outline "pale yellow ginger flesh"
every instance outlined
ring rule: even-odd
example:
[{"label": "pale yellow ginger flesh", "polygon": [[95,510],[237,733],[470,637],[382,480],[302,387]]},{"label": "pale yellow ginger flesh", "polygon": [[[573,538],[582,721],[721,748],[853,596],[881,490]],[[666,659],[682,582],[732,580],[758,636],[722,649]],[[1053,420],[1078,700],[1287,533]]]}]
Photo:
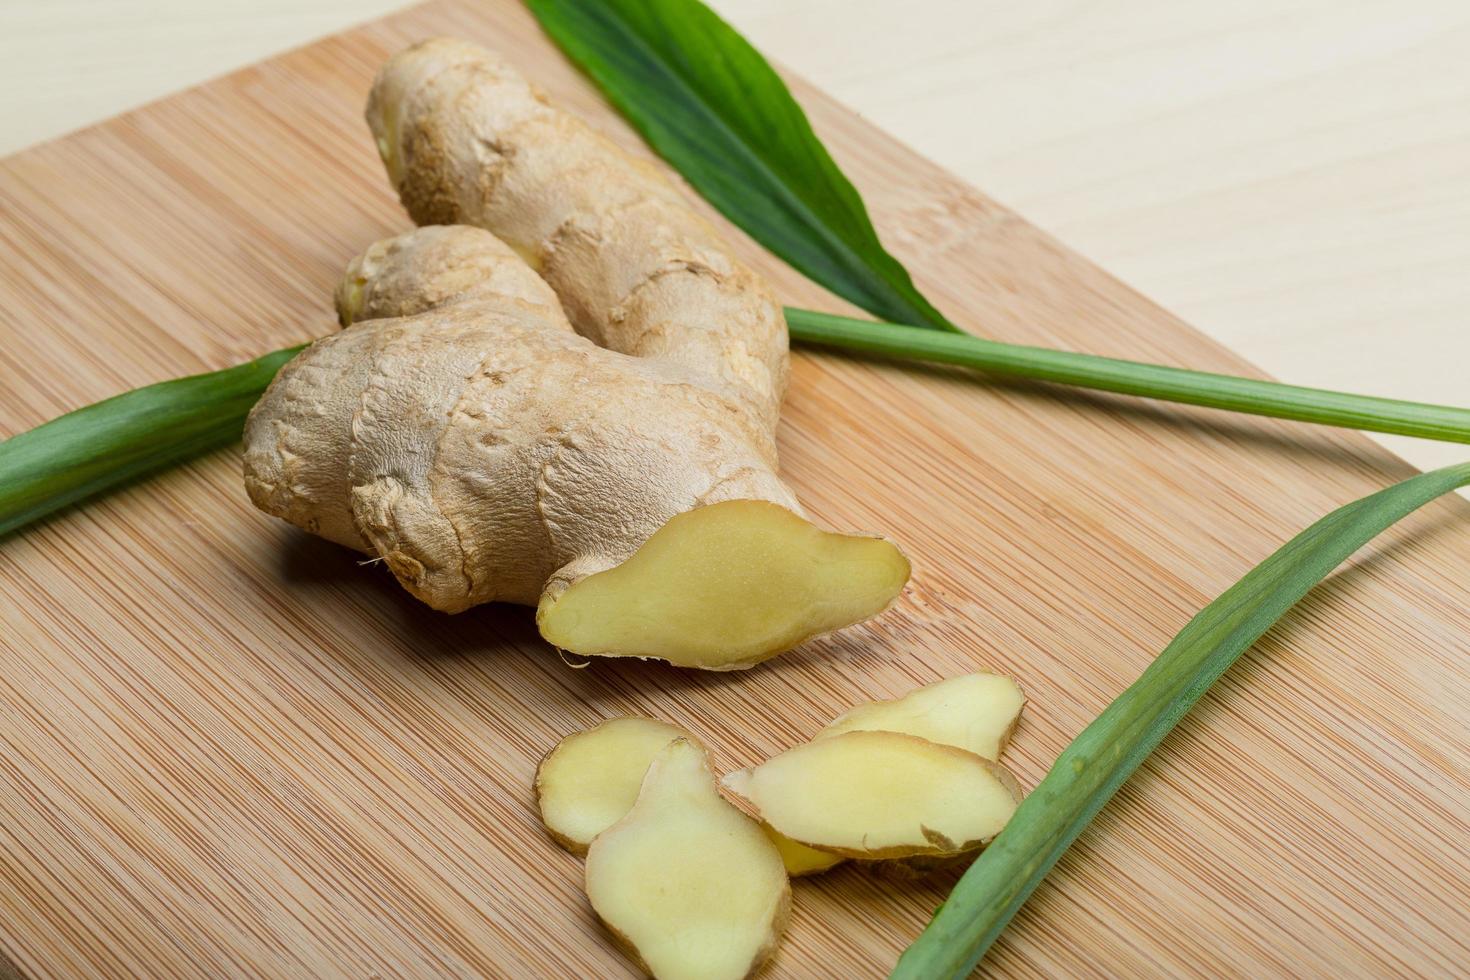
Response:
[{"label": "pale yellow ginger flesh", "polygon": [[900,733],[877,731],[853,731],[797,746],[753,768],[732,772],[722,780],[727,792],[744,801],[774,830],[810,847],[849,857],[869,860],[958,854],[981,847],[999,833],[1019,803],[1016,783],[996,765],[972,753]]},{"label": "pale yellow ginger flesh", "polygon": [[711,505],[674,517],[621,566],[587,577],[557,596],[542,601],[536,620],[543,636],[558,647],[581,654],[655,657],[682,666],[729,670],[754,664],[809,637],[869,618],[886,607],[908,579],[909,563],[897,549],[883,539],[825,532],[778,505],[744,499]]},{"label": "pale yellow ginger flesh", "polygon": [[788,875],[792,877],[800,877],[822,873],[843,862],[845,858],[840,855],[814,849],[781,834],[767,824],[762,824],[763,829],[776,847],[781,856]]},{"label": "pale yellow ginger flesh", "polygon": [[[814,741],[851,731],[864,730],[892,731],[970,751],[989,761],[997,762],[1018,722],[1026,699],[1013,678],[989,673],[973,673],[943,680],[917,689],[898,699],[861,704],[835,719],[814,737]],[[809,874],[828,869],[843,860],[785,838],[795,851],[782,850],[791,874]],[[947,858],[916,857],[898,861],[880,862],[879,871],[892,871],[897,876],[918,877],[944,866]],[[792,871],[793,863],[805,870]],[[818,856],[828,858],[824,865]]]},{"label": "pale yellow ginger flesh", "polygon": [[[631,810],[652,759],[676,737],[698,743],[692,735],[669,723],[642,717],[631,716],[612,719],[561,740],[542,760],[535,779],[535,790],[544,826],[554,839],[573,854],[584,855],[592,841]],[[806,847],[763,826],[782,858],[791,877],[812,874],[826,870],[843,859],[838,856]]]},{"label": "pale yellow ginger flesh", "polygon": [[900,698],[857,706],[827,725],[815,738],[822,739],[850,731],[873,730],[898,732],[967,750],[993,762],[998,760],[1019,720],[1026,699],[1013,678],[989,673],[973,673],[944,680],[919,688]]},{"label": "pale yellow ginger flesh", "polygon": [[380,560],[408,591],[436,609],[455,613],[492,600],[532,605],[550,642],[576,653],[654,657],[711,670],[741,667],[882,610],[900,591],[909,568],[895,547],[872,538],[827,536],[805,521],[795,496],[778,476],[775,432],[788,374],[787,334],[781,307],[762,278],[741,262],[666,176],[548,101],[499,59],[475,45],[441,37],[391,57],[375,79],[366,114],[393,183],[419,230],[376,243],[350,264],[336,295],[343,332],[315,344],[285,366],[251,414],[245,429],[245,484],[258,508]]},{"label": "pale yellow ginger flesh", "polygon": [[774,952],[789,915],[790,886],[780,855],[758,824],[727,803],[719,794],[701,748],[681,738],[664,747],[651,764],[632,811],[593,841],[586,860],[586,890],[593,908],[617,940],[656,978],[671,980],[739,980],[752,974]]},{"label": "pale yellow ginger flesh", "polygon": [[693,737],[676,726],[644,717],[618,717],[563,739],[539,764],[534,787],[544,826],[555,840],[574,854],[585,854],[589,845],[599,834],[626,816],[633,806],[652,760],[674,739]]}]

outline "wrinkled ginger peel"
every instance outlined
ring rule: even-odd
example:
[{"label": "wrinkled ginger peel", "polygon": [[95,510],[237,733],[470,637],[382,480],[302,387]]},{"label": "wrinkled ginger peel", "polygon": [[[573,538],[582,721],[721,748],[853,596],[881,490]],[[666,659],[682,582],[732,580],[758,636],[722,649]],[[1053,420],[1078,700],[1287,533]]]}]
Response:
[{"label": "wrinkled ginger peel", "polygon": [[773,953],[789,916],[790,886],[779,852],[758,825],[721,798],[700,747],[685,739],[677,739],[661,750],[650,766],[634,806],[624,818],[593,840],[586,859],[586,890],[595,911],[615,937],[652,976],[665,980],[736,980],[750,975]]},{"label": "wrinkled ginger peel", "polygon": [[964,749],[992,762],[997,762],[1019,720],[1026,699],[1013,678],[989,673],[973,673],[943,680],[917,689],[898,699],[858,705],[827,725],[813,740],[818,740],[857,730],[892,731],[911,735],[939,744]]},{"label": "wrinkled ginger peel", "polygon": [[996,765],[972,753],[900,733],[881,731],[852,731],[795,747],[753,768],[730,773],[722,782],[727,791],[747,804],[776,831],[810,847],[853,858],[871,860],[963,853],[984,845],[998,834],[1018,805],[1015,782]]},{"label": "wrinkled ginger peel", "polygon": [[635,803],[648,768],[660,751],[675,739],[693,737],[674,725],[644,717],[619,717],[563,739],[542,760],[535,779],[535,790],[542,820],[549,834],[563,847],[575,854],[584,855],[593,839],[627,815]]}]

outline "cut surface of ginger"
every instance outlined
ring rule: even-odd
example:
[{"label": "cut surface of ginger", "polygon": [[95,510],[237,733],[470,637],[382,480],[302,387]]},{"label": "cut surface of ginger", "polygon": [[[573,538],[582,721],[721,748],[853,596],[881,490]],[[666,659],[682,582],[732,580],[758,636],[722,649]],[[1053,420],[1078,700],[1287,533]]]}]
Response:
[{"label": "cut surface of ginger", "polygon": [[632,809],[651,761],[675,738],[693,738],[675,725],[643,717],[613,718],[585,731],[566,737],[543,758],[536,775],[535,789],[542,820],[551,837],[574,854],[584,854],[595,837],[620,820]]},{"label": "cut surface of ginger", "polygon": [[910,572],[909,562],[894,545],[880,538],[826,532],[781,506],[757,500],[732,500],[701,507],[673,517],[622,564],[574,583],[559,595],[543,600],[536,617],[542,636],[558,647],[578,654],[651,657],[682,666],[716,669],[746,668],[809,638],[869,618],[886,608],[903,588]]},{"label": "cut surface of ginger", "polygon": [[898,699],[859,705],[836,719],[814,737],[818,740],[857,730],[894,731],[967,750],[993,762],[998,760],[1018,721],[1026,699],[1013,678],[989,673],[973,673],[943,680],[917,689]]},{"label": "cut surface of ginger", "polygon": [[755,971],[774,951],[789,914],[790,886],[780,855],[760,826],[721,798],[700,747],[685,739],[677,739],[662,749],[651,764],[633,808],[623,819],[594,839],[586,860],[586,890],[593,908],[618,941],[632,953],[652,976],[665,980],[738,980]]},{"label": "cut surface of ginger", "polygon": [[962,853],[985,844],[999,833],[1019,803],[1014,780],[996,765],[972,753],[905,734],[883,731],[852,731],[797,746],[753,768],[728,773],[723,782],[729,792],[747,802],[774,830],[807,846],[848,857],[871,860]]}]

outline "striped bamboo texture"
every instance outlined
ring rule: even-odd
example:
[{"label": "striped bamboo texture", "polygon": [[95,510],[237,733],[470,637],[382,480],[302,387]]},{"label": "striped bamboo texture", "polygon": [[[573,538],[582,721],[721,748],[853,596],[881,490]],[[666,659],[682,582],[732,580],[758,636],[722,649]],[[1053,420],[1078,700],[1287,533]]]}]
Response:
[{"label": "striped bamboo texture", "polygon": [[[831,527],[876,529],[902,542],[917,565],[911,588],[892,612],[745,674],[704,676],[631,661],[573,669],[538,641],[527,610],[489,607],[448,618],[415,604],[377,567],[255,512],[246,501],[233,448],[60,516],[0,544],[0,962],[39,976],[623,976],[630,970],[599,930],[581,894],[581,867],[538,829],[530,787],[537,758],[562,735],[614,714],[637,711],[689,726],[728,769],[801,741],[845,706],[976,667],[1014,673],[1032,700],[1008,760],[1029,787],[1064,744],[1147,664],[1194,612],[1285,539],[1328,509],[1409,474],[1409,467],[1355,435],[1023,385],[982,383],[964,373],[800,352],[781,438],[786,472],[812,512]],[[1315,593],[1219,686],[1079,841],[994,950],[986,967],[1009,976],[1443,974],[1470,969],[1470,506],[1455,498],[1415,515]],[[359,116],[371,74],[392,49],[436,32],[481,40],[629,145],[637,142],[511,0],[447,0],[332,38],[0,163],[0,435],[140,383],[225,365],[332,330],[328,294],[345,261],[370,241],[406,227]],[[1253,369],[1022,221],[797,81],[817,128],[867,197],[880,230],[941,308],[993,337],[1229,371]],[[893,884],[847,867],[796,885],[795,919],[771,977],[874,977],[917,935],[950,882]],[[742,250],[794,305],[842,307],[743,239]]]}]

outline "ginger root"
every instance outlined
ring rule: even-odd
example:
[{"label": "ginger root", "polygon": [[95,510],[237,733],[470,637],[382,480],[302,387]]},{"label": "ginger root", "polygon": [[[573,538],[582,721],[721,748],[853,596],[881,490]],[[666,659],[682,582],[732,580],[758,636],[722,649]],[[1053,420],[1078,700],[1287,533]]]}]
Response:
[{"label": "ginger root", "polygon": [[649,768],[634,806],[622,820],[596,837],[586,857],[586,890],[594,910],[615,937],[651,975],[662,980],[737,980],[748,976],[773,954],[790,913],[790,885],[779,853],[758,825],[720,797],[701,748],[686,739],[676,739],[660,751]]},{"label": "ginger root", "polygon": [[544,826],[556,841],[574,854],[583,855],[596,836],[626,816],[633,806],[650,764],[663,748],[679,737],[694,742],[693,736],[674,725],[652,719],[632,716],[615,718],[561,740],[543,759],[536,773],[535,791]]},{"label": "ginger root", "polygon": [[956,855],[979,848],[999,833],[1019,803],[1018,786],[1000,767],[970,752],[899,733],[880,731],[851,731],[795,747],[755,767],[730,773],[722,780],[725,790],[754,809],[759,818],[783,835],[815,849],[847,857],[869,860]]},{"label": "ginger root", "polygon": [[551,643],[578,654],[655,657],[686,667],[744,668],[816,635],[866,619],[887,607],[907,581],[909,564],[895,546],[878,538],[827,533],[810,524],[777,472],[775,429],[788,371],[787,338],[780,305],[664,176],[548,102],[486,51],[441,38],[411,47],[387,61],[373,85],[367,116],[389,174],[412,218],[430,226],[375,244],[351,264],[336,296],[343,331],[312,346],[284,368],[246,422],[245,483],[255,505],[321,536],[378,557],[406,589],[435,608],[453,613],[490,600],[536,605],[538,628]]}]

